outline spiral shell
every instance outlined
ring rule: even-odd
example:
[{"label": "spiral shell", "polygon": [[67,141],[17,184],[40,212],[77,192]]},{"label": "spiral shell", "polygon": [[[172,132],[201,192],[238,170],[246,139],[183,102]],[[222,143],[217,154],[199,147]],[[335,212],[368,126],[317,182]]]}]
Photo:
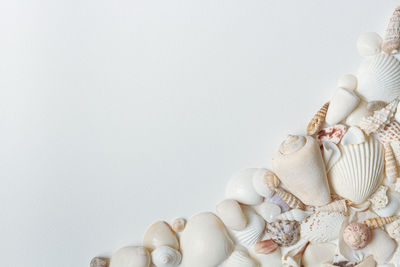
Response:
[{"label": "spiral shell", "polygon": [[357,250],[363,248],[367,246],[371,239],[371,230],[369,229],[367,225],[359,223],[352,223],[347,226],[344,230],[343,235],[344,242],[351,248],[355,250]]},{"label": "spiral shell", "polygon": [[337,200],[332,202],[327,205],[319,207],[316,207],[316,211],[319,212],[339,212],[346,213],[348,210],[347,203],[348,205],[348,200],[342,199],[341,200]]},{"label": "spiral shell", "polygon": [[394,120],[381,129],[377,131],[377,135],[380,141],[381,141],[384,143],[390,143],[396,141],[396,142],[400,141],[400,124],[398,121]]},{"label": "spiral shell", "polygon": [[293,245],[299,241],[300,237],[300,225],[298,222],[294,221],[278,221],[280,222],[268,223],[267,222],[266,229],[266,237],[270,238],[276,243],[281,246],[287,247]]},{"label": "spiral shell", "polygon": [[304,204],[293,195],[290,193],[286,191],[281,188],[276,188],[275,191],[278,196],[286,203],[287,203],[290,208],[295,209],[303,209],[305,208]]},{"label": "spiral shell", "polygon": [[160,246],[153,251],[151,255],[153,264],[157,266],[158,267],[173,267],[178,266],[181,261],[181,256],[180,252],[170,247],[166,246]]},{"label": "spiral shell", "polygon": [[272,172],[267,172],[264,177],[264,181],[267,186],[271,191],[275,191],[275,189],[279,187],[280,183],[280,181],[278,177]]},{"label": "spiral shell", "polygon": [[171,225],[172,229],[176,232],[182,232],[184,229],[186,225],[186,220],[183,218],[178,218],[174,219]]},{"label": "spiral shell", "polygon": [[400,7],[397,7],[394,12],[390,20],[382,46],[383,51],[384,51],[389,54],[393,54],[398,53],[398,52],[400,48]]},{"label": "spiral shell", "polygon": [[320,109],[314,116],[310,122],[307,127],[307,134],[309,135],[313,135],[319,132],[321,129],[325,121],[326,114],[329,106],[329,102],[328,102],[324,104]]},{"label": "spiral shell", "polygon": [[272,240],[265,240],[257,242],[254,246],[254,251],[258,254],[269,254],[275,251],[279,246]]},{"label": "spiral shell", "polygon": [[398,216],[394,215],[395,216],[385,217],[379,217],[367,219],[362,222],[372,229],[378,228],[390,223],[391,223],[398,219]]},{"label": "spiral shell", "polygon": [[306,218],[312,214],[313,214],[313,212],[300,210],[301,209],[293,209],[289,211],[275,216],[275,220],[281,220],[296,221],[301,222],[305,220]]},{"label": "spiral shell", "polygon": [[384,128],[385,126],[391,122],[395,114],[399,100],[397,97],[395,100],[391,101],[388,105],[381,109],[376,111],[374,111],[374,114],[363,119],[360,124],[360,128],[364,130],[364,132],[368,135],[377,131]]}]

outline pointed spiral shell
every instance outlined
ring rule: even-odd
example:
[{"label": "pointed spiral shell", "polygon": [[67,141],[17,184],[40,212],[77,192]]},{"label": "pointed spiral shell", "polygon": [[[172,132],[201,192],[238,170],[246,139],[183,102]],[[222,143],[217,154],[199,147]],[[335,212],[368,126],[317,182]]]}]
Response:
[{"label": "pointed spiral shell", "polygon": [[293,195],[290,193],[286,191],[281,188],[276,188],[275,191],[278,196],[286,203],[287,203],[290,208],[295,209],[303,209],[305,208],[304,204]]},{"label": "pointed spiral shell", "polygon": [[390,223],[394,222],[397,218],[398,220],[398,216],[394,215],[395,216],[385,217],[379,217],[367,219],[362,222],[372,229],[378,228]]},{"label": "pointed spiral shell", "polygon": [[363,129],[366,134],[369,135],[383,128],[388,124],[390,123],[394,116],[396,111],[399,101],[398,97],[383,108],[374,112],[374,114],[363,119],[360,124],[360,128]]},{"label": "pointed spiral shell", "polygon": [[397,7],[394,12],[390,20],[382,46],[383,51],[384,51],[389,54],[393,54],[398,52],[400,48],[400,7]]},{"label": "pointed spiral shell", "polygon": [[388,124],[383,128],[379,130],[378,130],[377,134],[379,139],[384,143],[389,143],[395,141],[400,141],[400,124],[398,121],[394,120],[389,124]]},{"label": "pointed spiral shell", "polygon": [[157,266],[158,267],[173,267],[178,266],[181,260],[181,256],[180,252],[170,247],[166,246],[160,246],[153,251],[151,255],[153,264]]},{"label": "pointed spiral shell", "polygon": [[309,135],[313,135],[319,132],[321,129],[325,120],[326,114],[329,106],[329,102],[328,102],[324,104],[320,109],[314,116],[310,122],[307,127],[307,134]]},{"label": "pointed spiral shell", "polygon": [[384,144],[385,154],[385,169],[386,175],[389,181],[392,182],[393,182],[399,177],[398,172],[396,159],[395,159],[393,150],[389,142]]}]

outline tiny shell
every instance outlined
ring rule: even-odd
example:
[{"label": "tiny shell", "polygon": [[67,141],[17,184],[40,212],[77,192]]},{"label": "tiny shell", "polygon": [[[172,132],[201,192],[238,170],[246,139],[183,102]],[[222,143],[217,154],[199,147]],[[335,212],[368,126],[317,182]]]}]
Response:
[{"label": "tiny shell", "polygon": [[350,91],[352,91],[356,89],[357,87],[357,80],[356,76],[355,76],[351,74],[345,74],[340,77],[338,81],[338,87],[346,89]]},{"label": "tiny shell", "polygon": [[342,139],[346,132],[346,128],[348,128],[344,125],[339,124],[337,125],[322,129],[318,134],[317,137],[320,141],[328,141],[333,143],[336,144],[340,143],[341,139]]},{"label": "tiny shell", "polygon": [[341,227],[346,217],[342,213],[334,212],[319,212],[312,215],[305,221],[301,224],[301,236],[307,240],[313,242],[321,243],[328,242],[334,240],[338,238],[340,234]]},{"label": "tiny shell", "polygon": [[[279,180],[274,173],[266,169],[260,169],[254,169],[253,178],[252,183],[253,181],[253,186],[256,192],[260,195],[267,198],[271,197],[274,193],[274,188],[278,186],[279,186]],[[276,186],[274,185],[277,184]]]},{"label": "tiny shell", "polygon": [[384,51],[389,54],[393,54],[398,53],[398,52],[400,48],[400,7],[397,7],[394,12],[390,20],[382,46],[383,51]]},{"label": "tiny shell", "polygon": [[378,138],[383,142],[386,143],[396,142],[400,141],[400,123],[396,120],[394,120],[381,129],[377,131]]},{"label": "tiny shell", "polygon": [[259,265],[252,259],[251,258],[246,251],[237,249],[231,255],[224,263],[219,266],[220,267],[258,267]]},{"label": "tiny shell", "polygon": [[216,208],[216,210],[217,214],[227,227],[233,230],[242,230],[246,227],[247,223],[247,219],[243,212],[241,207],[237,201],[235,200],[230,199],[226,199],[218,204]]},{"label": "tiny shell", "polygon": [[317,207],[316,210],[318,212],[339,212],[346,213],[348,210],[347,203],[348,201],[344,199],[340,200],[338,200],[334,201],[327,205],[321,207]]},{"label": "tiny shell", "polygon": [[100,257],[96,257],[92,259],[90,263],[90,267],[108,267],[109,263],[109,259],[107,258]]},{"label": "tiny shell", "polygon": [[279,246],[272,240],[265,240],[257,242],[254,246],[254,251],[259,254],[269,254],[275,251]]},{"label": "tiny shell", "polygon": [[247,224],[246,228],[240,231],[232,231],[234,236],[237,241],[238,244],[247,246],[251,246],[258,242],[262,237],[264,233],[265,227],[265,223],[264,219],[257,214],[249,207],[243,207],[243,211],[245,214],[248,220],[248,224]]},{"label": "tiny shell", "polygon": [[321,244],[310,244],[306,249],[303,256],[303,262],[304,266],[311,267],[320,267],[322,263],[330,262],[332,261],[335,254],[336,247],[334,244],[328,243],[323,243]]},{"label": "tiny shell", "polygon": [[370,104],[363,100],[361,100],[359,104],[347,117],[345,121],[346,125],[353,126],[358,126],[361,124],[360,123],[364,117],[367,117],[373,114],[373,111],[369,110],[368,107],[368,105]]},{"label": "tiny shell", "polygon": [[181,256],[180,252],[170,247],[166,246],[160,246],[153,251],[151,255],[153,264],[158,267],[173,267],[178,266],[181,261]]},{"label": "tiny shell", "polygon": [[171,228],[166,222],[162,221],[157,221],[150,226],[146,231],[144,235],[143,242],[143,246],[151,251],[160,246],[169,246],[175,249],[179,250],[179,243],[177,238],[175,234]]},{"label": "tiny shell", "polygon": [[344,230],[343,235],[343,239],[349,247],[355,250],[361,249],[367,246],[371,239],[371,231],[368,227],[367,225],[359,223],[352,223],[347,226]]},{"label": "tiny shell", "polygon": [[299,241],[300,237],[300,225],[298,222],[294,221],[278,221],[280,222],[268,223],[267,222],[266,229],[266,237],[270,238],[276,243],[281,246],[287,247],[293,245]]},{"label": "tiny shell", "polygon": [[290,208],[297,209],[303,209],[305,208],[304,204],[293,195],[290,193],[286,191],[281,188],[277,188],[276,190],[276,194],[286,203],[287,203]]},{"label": "tiny shell", "polygon": [[378,228],[390,223],[391,223],[398,219],[398,216],[392,216],[388,217],[379,217],[367,219],[362,222],[372,229]]},{"label": "tiny shell", "polygon": [[127,246],[129,247],[125,247],[118,250],[112,255],[110,263],[110,267],[149,267],[151,262],[150,255],[146,248],[142,247],[132,246]]},{"label": "tiny shell", "polygon": [[342,146],[343,145],[356,144],[360,144],[366,141],[364,134],[361,129],[355,126],[351,126],[344,135],[341,141]]},{"label": "tiny shell", "polygon": [[253,179],[254,175],[259,175],[259,169],[253,168],[249,168],[251,169],[246,169],[239,172],[232,176],[229,181],[226,190],[226,198],[236,200],[241,203],[247,205],[255,205],[261,203],[264,198],[256,192],[253,186]]},{"label": "tiny shell", "polygon": [[338,123],[344,119],[356,108],[360,101],[359,97],[351,91],[338,87],[332,97],[330,103],[325,120],[329,125],[333,125]]},{"label": "tiny shell", "polygon": [[266,201],[261,204],[254,206],[255,211],[265,220],[268,222],[273,222],[275,217],[281,213],[281,208],[277,204],[271,203]]},{"label": "tiny shell", "polygon": [[171,225],[172,229],[176,232],[182,232],[184,229],[186,224],[186,220],[183,218],[178,218],[174,219]]},{"label": "tiny shell", "polygon": [[264,181],[268,188],[272,191],[273,191],[280,186],[280,181],[278,177],[274,173],[270,171],[271,172],[267,172],[264,177]]},{"label": "tiny shell", "polygon": [[386,176],[391,183],[393,183],[399,176],[398,171],[397,164],[392,147],[391,147],[390,143],[386,143],[384,144],[385,154],[385,168]]},{"label": "tiny shell", "polygon": [[310,122],[307,127],[307,134],[309,135],[313,135],[319,132],[321,129],[325,121],[326,114],[329,106],[329,102],[328,102],[324,104],[320,109],[314,116]]},{"label": "tiny shell", "polygon": [[377,54],[381,52],[381,49],[382,39],[377,33],[373,32],[367,32],[369,33],[364,33],[359,36],[357,43],[357,48],[360,55],[365,56],[372,56]]},{"label": "tiny shell", "polygon": [[287,220],[292,221],[292,220],[300,222],[304,221],[306,218],[312,214],[313,214],[313,212],[300,210],[301,209],[293,209],[289,211],[275,216],[275,220]]},{"label": "tiny shell", "polygon": [[389,200],[387,194],[388,187],[386,186],[381,185],[371,197],[369,201],[371,202],[371,208],[374,210],[384,208],[388,204]]}]

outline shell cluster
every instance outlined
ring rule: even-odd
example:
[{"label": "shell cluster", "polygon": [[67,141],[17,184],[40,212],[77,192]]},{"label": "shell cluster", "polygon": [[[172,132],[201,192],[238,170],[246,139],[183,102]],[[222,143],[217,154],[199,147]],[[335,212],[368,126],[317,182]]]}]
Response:
[{"label": "shell cluster", "polygon": [[400,255],[397,242],[400,242],[400,181],[399,177],[400,149],[400,63],[400,8],[395,8],[384,37],[372,32],[362,34],[357,41],[357,49],[364,58],[357,75],[346,74],[340,77],[331,98],[316,113],[306,127],[304,134],[290,135],[284,139],[269,166],[244,169],[232,175],[228,181],[224,197],[216,206],[216,212],[201,212],[189,218],[179,217],[169,222],[157,220],[146,230],[141,245],[124,247],[113,253],[111,257],[94,257],[90,263],[90,267],[209,267],[213,266],[228,267],[266,267],[369,266],[398,266]]}]

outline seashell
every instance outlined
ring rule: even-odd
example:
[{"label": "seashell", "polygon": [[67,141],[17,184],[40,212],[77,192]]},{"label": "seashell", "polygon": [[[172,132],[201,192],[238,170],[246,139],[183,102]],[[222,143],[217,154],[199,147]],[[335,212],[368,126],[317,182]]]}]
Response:
[{"label": "seashell", "polygon": [[254,251],[258,254],[269,254],[275,251],[279,246],[272,240],[264,240],[262,241],[258,241],[254,246]]},{"label": "seashell", "polygon": [[370,104],[363,100],[360,100],[360,102],[358,106],[348,115],[345,121],[346,125],[353,126],[359,126],[363,118],[369,116],[373,114],[373,111],[369,110],[368,107],[368,105]]},{"label": "seashell", "polygon": [[338,123],[344,119],[359,105],[360,99],[356,94],[351,91],[339,87],[336,90],[332,98],[331,99],[329,107],[326,116],[325,121],[330,125],[334,125]]},{"label": "seashell", "polygon": [[262,202],[263,197],[256,192],[253,186],[253,177],[259,175],[260,175],[260,169],[250,168],[251,169],[246,169],[239,172],[231,177],[228,183],[226,190],[226,198],[236,200],[241,203],[247,205],[256,205]]},{"label": "seashell", "polygon": [[338,238],[340,234],[341,227],[346,217],[341,213],[335,212],[331,213],[325,212],[319,212],[314,214],[307,218],[308,219],[301,224],[301,234],[302,238],[312,242],[322,243],[334,240]]},{"label": "seashell", "polygon": [[400,179],[397,179],[395,183],[395,191],[400,192]]},{"label": "seashell", "polygon": [[365,224],[372,229],[378,228],[390,223],[394,222],[397,218],[398,220],[398,216],[391,216],[389,217],[381,217],[371,218],[363,221],[364,225]]},{"label": "seashell", "polygon": [[108,267],[109,265],[109,259],[107,258],[100,257],[96,257],[92,259],[90,263],[90,267]]},{"label": "seashell", "polygon": [[396,121],[400,121],[400,108],[399,110],[400,103],[399,103],[396,110],[395,117],[394,117]]},{"label": "seashell", "polygon": [[348,201],[344,199],[340,200],[337,200],[332,202],[327,205],[321,207],[317,207],[316,210],[318,212],[339,212],[346,213],[348,210],[347,203]]},{"label": "seashell", "polygon": [[326,128],[322,130],[318,133],[317,138],[321,141],[327,141],[337,144],[340,142],[344,135],[346,131],[346,127],[347,126],[338,124],[334,126]]},{"label": "seashell", "polygon": [[[321,206],[330,203],[330,192],[326,175],[326,171],[324,161],[322,157],[318,142],[312,136],[293,136],[289,135],[287,139],[281,144],[278,155],[273,158],[273,167],[276,174],[277,174],[281,181],[288,189],[292,193],[304,203],[308,205]],[[318,190],[319,194],[311,194],[309,193]]]},{"label": "seashell", "polygon": [[357,92],[367,101],[379,101],[390,102],[400,95],[400,62],[393,56],[382,53],[367,59],[361,64],[359,71]]},{"label": "seashell", "polygon": [[389,200],[387,196],[387,192],[388,188],[389,187],[381,185],[371,197],[369,201],[372,203],[371,208],[374,210],[384,208],[388,204]]},{"label": "seashell", "polygon": [[182,267],[194,267],[217,266],[227,259],[232,253],[234,249],[234,244],[221,220],[215,215],[209,212],[203,212],[205,213],[200,213],[194,216],[189,219],[180,239],[181,244],[182,260]]},{"label": "seashell", "polygon": [[144,247],[151,251],[160,246],[169,246],[175,249],[179,250],[179,243],[177,238],[175,234],[171,228],[166,222],[162,221],[157,221],[150,226],[146,231],[144,235],[143,242]]},{"label": "seashell", "polygon": [[357,77],[351,74],[345,74],[340,77],[338,81],[338,87],[346,89],[350,91],[352,91],[356,89],[357,87]]},{"label": "seashell", "polygon": [[377,131],[377,135],[380,141],[384,142],[382,143],[387,143],[396,142],[400,141],[400,124],[398,121],[394,120],[393,121]]},{"label": "seashell", "polygon": [[263,202],[263,203],[256,206],[254,206],[255,211],[265,220],[268,222],[273,222],[275,217],[281,213],[281,207],[276,204],[268,202]]},{"label": "seashell", "polygon": [[371,231],[368,227],[367,225],[359,223],[350,223],[344,230],[343,235],[343,239],[346,244],[351,248],[355,250],[361,249],[367,246],[371,239]]},{"label": "seashell", "polygon": [[280,222],[268,223],[266,225],[266,237],[271,239],[276,243],[281,246],[287,247],[296,244],[300,238],[300,225],[298,222],[294,221],[278,221]]},{"label": "seashell", "polygon": [[234,236],[237,241],[238,244],[247,246],[251,246],[258,242],[262,237],[264,233],[265,227],[265,223],[264,219],[254,212],[251,208],[247,207],[243,207],[243,211],[245,214],[248,220],[248,224],[247,224],[246,228],[240,231],[232,231],[233,236]]},{"label": "seashell", "polygon": [[260,195],[267,198],[271,197],[274,193],[274,188],[275,188],[280,185],[279,184],[279,180],[274,173],[266,169],[254,169],[253,178],[252,183],[253,181],[253,186],[256,192]]},{"label": "seashell", "polygon": [[166,246],[160,246],[153,251],[151,255],[153,264],[158,267],[173,267],[178,266],[181,261],[181,256],[180,252],[170,247]]},{"label": "seashell", "polygon": [[384,165],[383,146],[378,141],[371,137],[364,143],[355,145],[338,146],[341,152],[341,157],[331,169],[328,174],[331,186],[335,193],[344,198],[348,199],[357,204],[364,202],[376,189],[382,180],[383,166]]},{"label": "seashell", "polygon": [[366,257],[363,261],[356,265],[354,266],[357,267],[376,267],[376,263],[373,257],[373,256],[369,255],[371,256]]},{"label": "seashell", "polygon": [[397,245],[395,241],[389,237],[389,235],[384,231],[380,229],[374,229],[372,232],[372,239],[369,245],[365,248],[364,247],[365,253],[365,255],[371,255],[375,258],[374,259],[378,264],[382,264],[388,262],[392,257],[396,249]]},{"label": "seashell", "polygon": [[174,219],[171,225],[172,229],[176,232],[182,232],[184,229],[186,225],[186,220],[183,218],[178,218]]},{"label": "seashell", "polygon": [[388,204],[384,207],[379,209],[373,209],[376,214],[381,217],[389,217],[393,215],[398,211],[400,206],[400,202],[398,194],[397,194],[393,192],[389,192],[388,196],[389,200]]},{"label": "seashell", "polygon": [[360,144],[365,142],[366,140],[364,134],[361,129],[355,126],[351,126],[344,135],[341,141],[342,146],[343,145],[356,144]]},{"label": "seashell", "polygon": [[325,121],[326,114],[329,106],[329,102],[328,102],[324,104],[320,109],[314,116],[310,122],[307,127],[307,134],[309,135],[313,135],[319,132],[321,129]]},{"label": "seashell", "polygon": [[305,265],[303,266],[312,267],[319,267],[324,263],[328,262],[332,262],[333,259],[335,254],[336,247],[334,244],[328,243],[323,243],[321,244],[310,244],[306,249],[303,256],[303,261],[301,262]]},{"label": "seashell", "polygon": [[381,52],[381,49],[382,39],[377,33],[373,32],[368,32],[360,35],[357,42],[357,47],[358,51],[361,56],[373,56]]},{"label": "seashell", "polygon": [[365,118],[361,121],[360,126],[360,128],[364,130],[366,133],[368,135],[377,131],[383,128],[388,124],[390,123],[393,118],[396,111],[399,100],[400,99],[396,99],[392,101],[382,109],[376,111],[375,110],[373,115]]},{"label": "seashell", "polygon": [[238,230],[238,231],[242,230],[246,227],[247,223],[247,219],[243,212],[241,207],[237,201],[230,199],[226,199],[218,204],[216,208],[216,212],[219,217],[228,228],[234,230]]},{"label": "seashell", "polygon": [[313,214],[313,212],[300,210],[301,209],[293,209],[291,210],[286,212],[275,216],[275,220],[281,220],[296,221],[301,222],[305,220],[306,218],[312,214]]},{"label": "seashell", "polygon": [[367,105],[367,109],[371,112],[373,112],[379,110],[383,108],[387,105],[387,103],[383,101],[369,101]]},{"label": "seashell", "polygon": [[399,52],[400,46],[400,7],[397,7],[394,12],[390,20],[382,46],[383,51],[389,54],[394,54]]},{"label": "seashell", "polygon": [[387,233],[394,239],[398,241],[400,241],[400,220],[395,220],[395,221],[387,225],[386,228]]},{"label": "seashell", "polygon": [[222,264],[218,267],[257,267],[260,265],[252,259],[250,257],[246,251],[242,250],[235,250],[227,260]]},{"label": "seashell", "polygon": [[394,158],[394,153],[390,144],[391,143],[386,143],[384,144],[385,154],[385,168],[386,176],[391,183],[393,183],[399,176],[397,167],[397,163],[395,157]]},{"label": "seashell", "polygon": [[273,252],[269,254],[257,254],[254,249],[254,247],[249,249],[249,253],[253,259],[254,258],[260,265],[260,266],[277,267],[282,267],[282,263],[281,258],[282,257],[281,253],[281,249],[279,248]]},{"label": "seashell", "polygon": [[[290,208],[286,202],[285,202],[275,193],[273,196],[265,201],[266,202],[272,203],[278,205],[281,209],[282,212],[286,212],[286,211],[290,210]],[[260,216],[261,214],[264,218],[264,214],[263,216],[260,212]]]},{"label": "seashell", "polygon": [[324,142],[322,143],[323,151],[323,157],[326,167],[328,173],[333,166],[339,159],[341,157],[341,153],[339,147],[338,149],[337,145],[331,142]]},{"label": "seashell", "polygon": [[277,188],[276,190],[276,194],[291,208],[294,209],[303,209],[305,208],[304,204],[300,201],[293,195],[290,193],[286,191],[281,188]]},{"label": "seashell", "polygon": [[125,247],[118,250],[112,255],[110,263],[110,267],[149,267],[151,262],[150,255],[148,251],[144,247],[132,246],[127,246],[129,247]]}]

